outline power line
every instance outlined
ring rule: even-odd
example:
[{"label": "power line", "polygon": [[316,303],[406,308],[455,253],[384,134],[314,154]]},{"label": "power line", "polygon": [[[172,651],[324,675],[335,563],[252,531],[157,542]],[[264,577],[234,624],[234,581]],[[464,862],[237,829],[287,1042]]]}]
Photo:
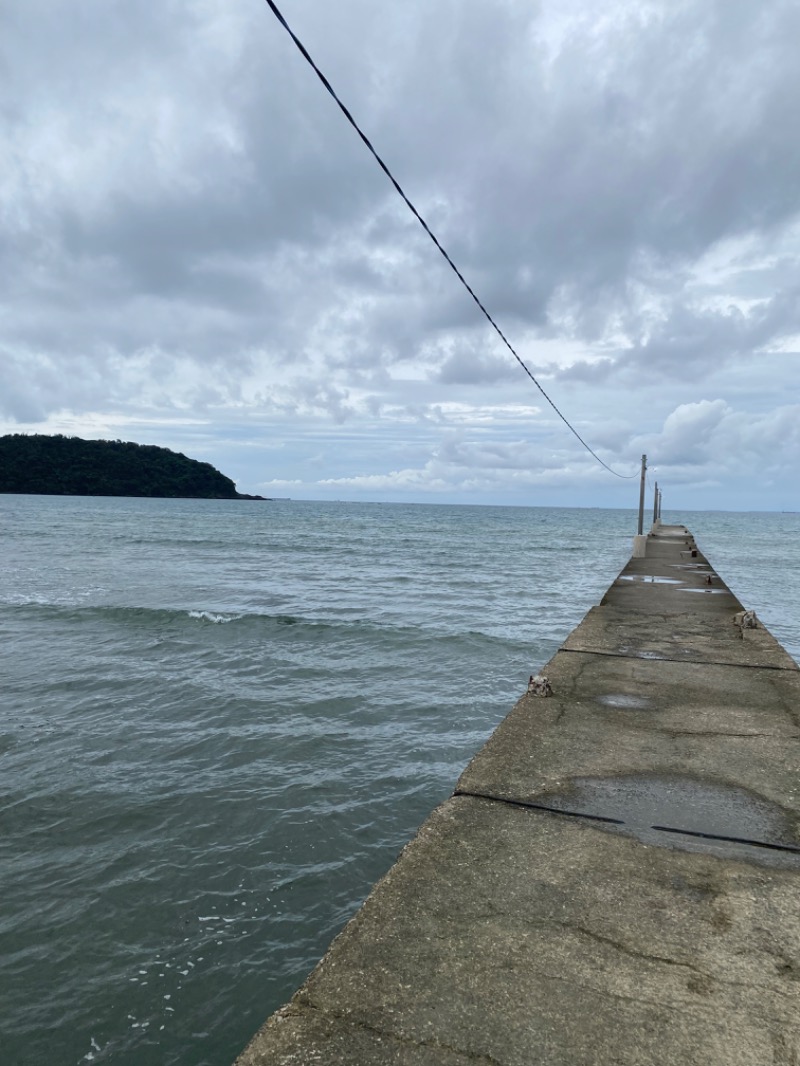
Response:
[{"label": "power line", "polygon": [[583,446],[595,459],[598,463],[615,476],[626,479],[638,476],[638,471],[630,475],[620,474],[603,461],[582,437],[556,405],[518,354],[421,215],[402,188],[367,136],[361,129],[349,110],[339,97],[327,78],[319,68],[301,41],[288,24],[285,18],[273,0],[266,0],[268,6],[320,80],[405,203],[451,268],[506,347],[558,416]]}]

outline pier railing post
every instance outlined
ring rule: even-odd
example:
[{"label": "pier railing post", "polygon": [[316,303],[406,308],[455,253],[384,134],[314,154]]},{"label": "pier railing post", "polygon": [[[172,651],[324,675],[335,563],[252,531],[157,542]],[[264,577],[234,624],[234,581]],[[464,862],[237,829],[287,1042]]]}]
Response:
[{"label": "pier railing post", "polygon": [[643,533],[644,507],[645,495],[646,471],[646,455],[642,455],[641,469],[639,507],[638,518],[638,527],[637,532],[640,537]]},{"label": "pier railing post", "polygon": [[633,558],[643,558],[646,554],[646,537],[643,533],[646,472],[647,467],[646,462],[646,455],[642,455],[638,520],[638,531],[633,542]]}]

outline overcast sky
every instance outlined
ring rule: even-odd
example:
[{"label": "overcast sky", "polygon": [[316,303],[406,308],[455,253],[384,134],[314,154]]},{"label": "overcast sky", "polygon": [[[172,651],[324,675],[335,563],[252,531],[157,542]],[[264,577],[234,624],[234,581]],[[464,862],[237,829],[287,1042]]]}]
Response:
[{"label": "overcast sky", "polygon": [[[0,432],[56,432],[159,444],[214,463],[247,492],[298,498],[567,505],[636,506],[639,484],[609,475],[581,446],[502,345],[262,0],[7,0],[0,9]],[[282,11],[546,392],[605,463],[628,475],[646,452],[668,508],[800,509],[800,138],[800,4],[791,0],[279,0]]]}]

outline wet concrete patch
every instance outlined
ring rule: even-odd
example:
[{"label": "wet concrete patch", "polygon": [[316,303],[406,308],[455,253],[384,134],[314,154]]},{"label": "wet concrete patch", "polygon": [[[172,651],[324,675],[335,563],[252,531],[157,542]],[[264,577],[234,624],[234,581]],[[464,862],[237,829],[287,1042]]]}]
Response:
[{"label": "wet concrete patch", "polygon": [[643,697],[623,694],[609,694],[597,697],[597,702],[605,706],[615,708],[635,710],[648,708],[651,701]]},{"label": "wet concrete patch", "polygon": [[740,667],[766,667],[797,672],[798,666],[765,628],[744,631],[732,624],[733,614],[742,608],[734,595],[697,597],[689,597],[673,594],[673,590],[653,588],[645,593],[642,585],[623,584],[619,588],[632,595],[637,589],[654,599],[661,592],[665,599],[654,606],[650,614],[615,603],[607,603],[591,610],[562,646],[564,651],[609,655],[639,659],[691,661],[700,664],[728,664]]},{"label": "wet concrete patch", "polygon": [[644,583],[663,584],[674,585],[683,583],[678,579],[655,575],[633,574],[624,574],[619,576],[619,580]]},{"label": "wet concrete patch", "polygon": [[678,590],[679,591],[697,593],[726,594],[724,593],[730,594],[728,588],[699,587],[701,588],[693,587],[686,587]]},{"label": "wet concrete patch", "polygon": [[550,810],[589,817],[601,827],[635,837],[647,844],[710,852],[722,856],[764,862],[777,859],[782,865],[800,866],[800,843],[789,815],[779,806],[744,788],[682,775],[634,774],[618,776],[574,778],[566,790],[537,796],[537,804]]}]

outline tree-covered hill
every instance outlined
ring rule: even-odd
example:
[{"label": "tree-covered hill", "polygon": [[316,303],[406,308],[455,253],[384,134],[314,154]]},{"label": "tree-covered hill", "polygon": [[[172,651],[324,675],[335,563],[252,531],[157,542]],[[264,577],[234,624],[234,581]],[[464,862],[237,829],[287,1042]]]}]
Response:
[{"label": "tree-covered hill", "polygon": [[0,493],[234,499],[262,499],[237,493],[234,482],[208,463],[196,461],[162,447],[119,441],[91,440],[62,436],[12,434],[0,437]]}]

